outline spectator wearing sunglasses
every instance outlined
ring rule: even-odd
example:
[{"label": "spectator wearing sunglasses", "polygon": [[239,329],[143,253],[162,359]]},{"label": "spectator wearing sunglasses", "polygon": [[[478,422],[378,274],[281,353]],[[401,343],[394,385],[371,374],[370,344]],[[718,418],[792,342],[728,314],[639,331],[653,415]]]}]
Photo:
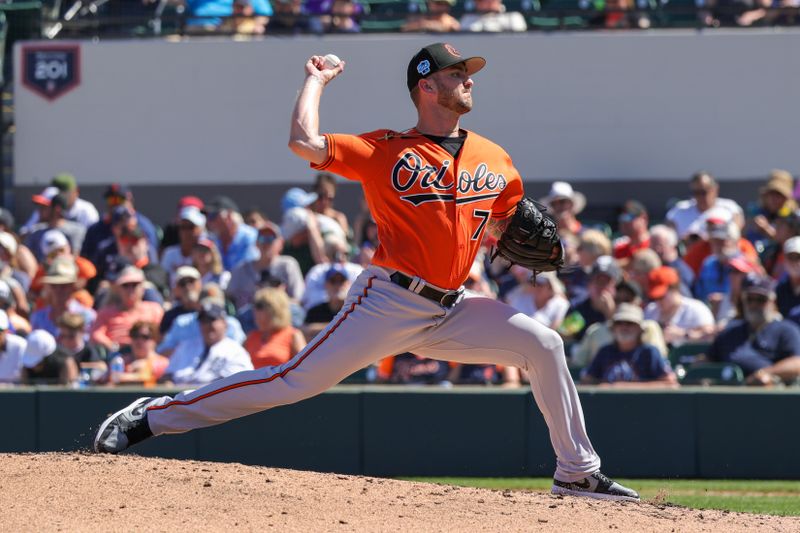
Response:
[{"label": "spectator wearing sunglasses", "polygon": [[104,194],[106,206],[106,211],[98,222],[88,228],[80,252],[81,256],[91,259],[96,257],[105,241],[113,236],[112,231],[112,214],[116,207],[124,206],[135,218],[137,224],[145,234],[152,252],[151,259],[155,260],[157,256],[155,252],[159,245],[156,228],[152,221],[141,213],[136,211],[134,204],[134,198],[130,189],[125,185],[114,183],[108,187]]},{"label": "spectator wearing sunglasses", "polygon": [[254,295],[261,280],[267,275],[280,281],[285,288],[290,299],[298,302],[302,298],[305,288],[304,280],[297,260],[291,256],[281,255],[284,243],[280,228],[272,222],[265,222],[259,230],[256,242],[260,255],[259,259],[242,263],[231,272],[231,279],[226,290],[227,295],[235,304],[238,309],[253,302]]},{"label": "spectator wearing sunglasses", "polygon": [[285,291],[277,288],[262,288],[255,295],[253,306],[256,329],[250,332],[244,344],[245,349],[249,352],[254,368],[259,368],[267,366],[277,366],[286,362],[296,355],[305,346],[306,341],[302,332],[292,326],[291,319],[290,301]]},{"label": "spectator wearing sunglasses", "polygon": [[[192,250],[205,231],[206,217],[196,205],[188,205],[181,208],[178,216],[179,220],[174,226],[176,243],[163,249],[161,260],[161,265],[169,273],[171,283],[176,282],[175,275],[179,267],[192,264]],[[193,201],[184,199],[181,201]]]},{"label": "spectator wearing sunglasses", "polygon": [[130,333],[131,343],[129,352],[124,355],[125,371],[117,377],[120,383],[131,384],[141,384],[145,386],[153,386],[163,375],[169,364],[169,359],[159,354],[155,350],[157,338],[157,327],[154,323],[139,321],[132,326]]},{"label": "spectator wearing sunglasses", "polygon": [[313,338],[328,325],[342,308],[351,284],[347,269],[342,264],[332,264],[324,275],[324,289],[326,297],[325,301],[310,308],[306,315],[303,331],[307,338]]},{"label": "spectator wearing sunglasses", "polygon": [[691,198],[677,202],[666,214],[666,219],[676,230],[681,239],[685,240],[693,233],[698,234],[702,233],[703,215],[709,210],[716,207],[726,211],[735,222],[741,227],[744,220],[743,210],[735,201],[719,197],[719,185],[713,176],[704,170],[693,175],[689,183]]},{"label": "spectator wearing sunglasses", "polygon": [[743,281],[741,303],[741,319],[733,321],[716,337],[707,354],[709,360],[736,363],[743,369],[748,385],[769,386],[783,382],[788,383],[796,381],[800,375],[800,327],[791,321],[783,319],[777,310],[773,281],[766,276],[750,275]]},{"label": "spectator wearing sunglasses", "polygon": [[91,333],[91,341],[106,347],[111,353],[119,351],[121,347],[130,345],[130,331],[133,324],[140,321],[160,323],[164,312],[162,306],[154,302],[143,301],[145,276],[141,269],[134,266],[128,266],[121,271],[113,286],[111,296],[99,311]]},{"label": "spectator wearing sunglasses", "polygon": [[73,358],[81,371],[87,370],[93,378],[99,378],[106,375],[107,367],[104,355],[95,345],[87,342],[86,323],[84,315],[79,313],[65,312],[58,319],[58,334],[56,338],[59,347]]},{"label": "spectator wearing sunglasses", "polygon": [[200,305],[201,293],[202,287],[201,276],[198,270],[191,266],[180,266],[174,276],[175,280],[172,289],[172,294],[174,298],[174,305],[167,311],[166,311],[159,326],[159,333],[163,335],[170,329],[175,319],[179,316],[197,311]]}]

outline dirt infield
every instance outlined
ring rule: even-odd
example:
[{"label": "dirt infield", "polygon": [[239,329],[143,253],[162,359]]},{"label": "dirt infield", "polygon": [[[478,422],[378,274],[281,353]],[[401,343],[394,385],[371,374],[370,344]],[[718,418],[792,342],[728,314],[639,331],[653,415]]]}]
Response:
[{"label": "dirt infield", "polygon": [[357,476],[315,473],[231,464],[146,458],[135,456],[107,456],[51,453],[47,454],[0,454],[0,531],[176,531],[271,530],[284,532],[331,531],[551,531],[654,531],[665,532],[726,531],[800,531],[800,518],[766,516],[714,511],[700,511],[650,502],[640,504],[608,502],[558,497],[541,493],[462,488]]}]

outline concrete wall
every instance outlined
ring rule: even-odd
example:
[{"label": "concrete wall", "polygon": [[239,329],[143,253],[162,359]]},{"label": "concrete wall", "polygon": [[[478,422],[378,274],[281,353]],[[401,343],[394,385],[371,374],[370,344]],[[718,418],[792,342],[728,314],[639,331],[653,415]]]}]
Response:
[{"label": "concrete wall", "polygon": [[[213,427],[180,435],[152,439],[134,449],[137,454],[384,476],[552,476],[555,460],[544,421],[527,390],[468,388],[457,389],[341,386],[314,398]],[[800,410],[800,390],[772,392],[743,389],[685,388],[679,391],[613,391],[582,387],[580,395],[592,442],[603,460],[603,469],[611,475],[633,477],[800,479],[800,464],[796,459],[796,444],[800,438],[800,427],[784,416]],[[0,434],[0,452],[67,451],[90,448],[94,428],[111,412],[140,396],[175,392],[131,389],[112,390],[10,389],[0,392],[0,410],[6,414],[6,430]]]},{"label": "concrete wall", "polygon": [[[523,176],[536,182],[558,178],[600,181],[620,179],[638,183],[654,180],[682,180],[701,167],[729,180],[761,177],[772,167],[800,170],[800,151],[796,150],[797,95],[800,90],[800,30],[756,30],[708,32],[678,31],[501,35],[456,35],[449,40],[465,54],[483,55],[489,60],[486,69],[474,77],[476,107],[462,124],[496,140],[510,152]],[[382,127],[404,129],[414,125],[414,112],[405,88],[405,66],[416,49],[436,39],[425,35],[362,35],[283,38],[244,42],[224,40],[81,42],[81,85],[52,102],[21,86],[18,63],[15,81],[15,184],[42,186],[58,171],[72,171],[83,185],[103,184],[114,180],[136,185],[219,185],[309,182],[313,173],[286,149],[290,111],[303,76],[303,63],[313,53],[335,52],[349,63],[345,74],[328,87],[323,99],[322,128],[328,131],[362,132]]]}]

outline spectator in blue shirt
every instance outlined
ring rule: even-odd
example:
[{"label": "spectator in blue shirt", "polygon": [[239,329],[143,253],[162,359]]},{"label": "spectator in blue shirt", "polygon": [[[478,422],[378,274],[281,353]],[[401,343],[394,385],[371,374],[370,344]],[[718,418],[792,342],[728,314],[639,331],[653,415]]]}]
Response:
[{"label": "spectator in blue shirt", "polygon": [[79,254],[97,263],[96,258],[102,246],[107,243],[109,239],[113,237],[112,228],[113,223],[119,220],[123,215],[122,210],[117,211],[116,220],[112,220],[115,209],[119,207],[125,207],[136,220],[136,224],[144,233],[149,243],[149,256],[152,261],[158,261],[157,251],[159,247],[159,239],[155,224],[143,214],[135,210],[132,191],[125,185],[114,183],[108,187],[104,194],[106,205],[106,211],[99,221],[88,228]]},{"label": "spectator in blue shirt", "polygon": [[[177,316],[173,321],[171,326],[156,349],[158,353],[169,356],[178,346],[183,341],[199,337],[201,333],[197,310],[193,312]],[[226,315],[225,319],[227,327],[226,332],[226,336],[240,344],[244,342],[246,337],[238,320],[231,316]],[[220,306],[224,306],[224,301],[213,297],[208,297],[200,301],[200,308],[205,304],[214,304]]]},{"label": "spectator in blue shirt", "polygon": [[205,205],[205,211],[208,229],[214,234],[214,238],[221,255],[224,269],[229,272],[242,263],[258,259],[260,254],[256,245],[258,233],[256,229],[246,225],[241,215],[237,204],[227,196],[217,196]]},{"label": "spectator in blue shirt", "polygon": [[677,379],[668,362],[655,346],[642,342],[643,311],[638,305],[623,303],[618,305],[612,318],[612,330],[614,342],[601,348],[589,366],[584,371],[580,382],[586,384],[606,383],[617,386],[623,386],[634,383],[638,386],[645,382],[650,386],[666,386],[671,387],[677,385]]},{"label": "spectator in blue shirt", "polygon": [[781,317],[776,308],[776,297],[772,280],[766,276],[750,275],[745,280],[742,287],[741,309],[742,319],[731,322],[728,327],[719,334],[712,344],[707,355],[710,360],[715,361],[736,363],[742,368],[747,378],[747,384],[767,386],[782,382],[795,382],[800,376],[800,328],[794,323]]},{"label": "spectator in blue shirt", "polygon": [[190,26],[200,26],[206,29],[212,30],[220,26],[223,21],[223,17],[230,17],[235,15],[237,10],[242,8],[241,4],[246,4],[252,8],[252,14],[264,17],[268,17],[272,16],[273,12],[272,6],[268,0],[218,0],[186,0],[187,7],[191,15],[199,18],[192,18],[187,21]]},{"label": "spectator in blue shirt", "polygon": [[713,227],[709,231],[709,242],[711,249],[711,254],[703,262],[695,282],[694,293],[697,299],[707,302],[713,309],[715,303],[722,299],[722,296],[730,291],[729,275],[730,269],[729,260],[741,254],[737,244],[740,238],[740,231],[735,222],[730,221]]}]

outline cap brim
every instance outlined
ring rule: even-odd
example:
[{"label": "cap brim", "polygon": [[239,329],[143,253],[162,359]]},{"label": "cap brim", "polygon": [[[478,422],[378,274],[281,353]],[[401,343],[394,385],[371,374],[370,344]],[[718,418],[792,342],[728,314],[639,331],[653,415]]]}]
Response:
[{"label": "cap brim", "polygon": [[41,279],[44,284],[53,284],[55,285],[77,283],[77,278],[73,278],[65,276],[46,276]]},{"label": "cap brim", "polygon": [[648,295],[650,299],[658,299],[664,296],[667,292],[669,288],[669,285],[658,285],[651,287]]}]

